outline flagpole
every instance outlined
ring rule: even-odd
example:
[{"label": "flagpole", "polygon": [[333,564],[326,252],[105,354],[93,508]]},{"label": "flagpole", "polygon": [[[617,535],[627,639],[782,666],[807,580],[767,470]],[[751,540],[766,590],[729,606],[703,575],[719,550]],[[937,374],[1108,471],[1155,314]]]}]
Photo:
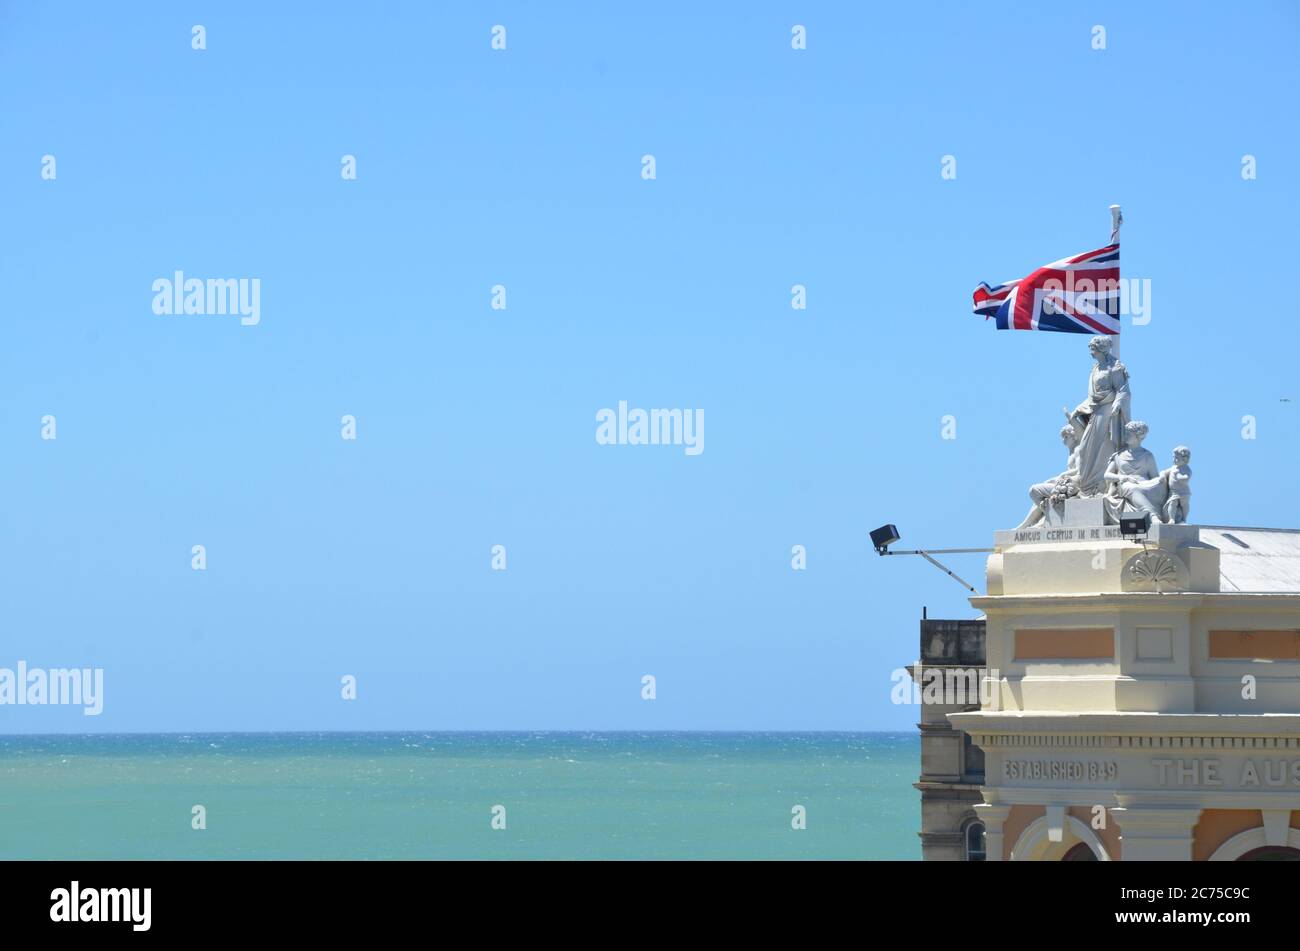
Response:
[{"label": "flagpole", "polygon": [[[1113,203],[1109,208],[1112,221],[1112,231],[1109,244],[1118,244],[1120,236],[1120,230],[1123,220],[1121,206]],[[1122,334],[1117,333],[1113,336],[1111,352],[1117,361],[1120,357],[1120,346]],[[1117,314],[1117,319],[1121,316]]]}]

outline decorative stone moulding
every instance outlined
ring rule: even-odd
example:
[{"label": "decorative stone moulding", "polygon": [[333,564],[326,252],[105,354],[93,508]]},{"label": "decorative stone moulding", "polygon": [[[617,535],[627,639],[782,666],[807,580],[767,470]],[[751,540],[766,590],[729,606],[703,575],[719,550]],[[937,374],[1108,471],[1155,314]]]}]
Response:
[{"label": "decorative stone moulding", "polygon": [[1153,548],[1133,555],[1124,565],[1121,572],[1122,591],[1185,591],[1191,589],[1189,567],[1176,555],[1165,549]]}]

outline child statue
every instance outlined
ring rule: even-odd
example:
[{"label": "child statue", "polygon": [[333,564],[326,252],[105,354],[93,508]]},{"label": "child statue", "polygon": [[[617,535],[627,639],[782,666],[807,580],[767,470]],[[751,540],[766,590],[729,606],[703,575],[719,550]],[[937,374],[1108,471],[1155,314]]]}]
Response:
[{"label": "child statue", "polygon": [[1173,453],[1173,465],[1161,473],[1161,478],[1165,482],[1168,494],[1163,509],[1164,522],[1172,524],[1181,524],[1186,523],[1190,506],[1190,450],[1185,446],[1177,446]]}]

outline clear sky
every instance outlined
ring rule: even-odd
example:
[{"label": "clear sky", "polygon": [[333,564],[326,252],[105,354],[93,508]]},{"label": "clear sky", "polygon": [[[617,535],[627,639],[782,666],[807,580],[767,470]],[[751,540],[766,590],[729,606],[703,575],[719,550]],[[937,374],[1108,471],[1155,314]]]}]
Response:
[{"label": "clear sky", "polygon": [[[1300,4],[438,4],[15,3],[0,4],[0,492],[0,667],[103,667],[105,709],[0,706],[0,732],[85,730],[466,729],[912,729],[917,709],[890,704],[891,671],[916,659],[918,616],[975,617],[960,588],[918,559],[877,559],[865,533],[892,520],[909,546],[982,546],[1025,515],[1028,485],[1061,470],[1060,408],[1086,395],[1086,336],[1000,332],[970,313],[971,289],[1106,243],[1109,203],[1124,204],[1123,275],[1151,279],[1151,322],[1123,331],[1135,410],[1162,465],[1177,442],[1193,448],[1194,522],[1300,528],[1296,309],[1289,300],[1300,198]],[[260,319],[154,315],[152,283],[178,270],[191,277],[260,279]],[[595,413],[618,405],[704,410],[705,448],[597,445]],[[983,587],[982,556],[953,558],[954,568]],[[358,700],[340,699],[341,676],[357,677]],[[807,310],[791,309],[793,284],[807,285]],[[791,49],[792,25],[807,26],[807,50]],[[492,545],[506,546],[507,570],[491,570]],[[792,545],[806,546],[807,570],[791,570]],[[507,50],[490,49],[493,25],[506,26]],[[193,545],[206,546],[207,570],[191,570]],[[343,415],[357,417],[357,439],[340,438]],[[657,700],[640,698],[644,674],[657,678]],[[192,25],[206,27],[206,50],[191,49]],[[356,156],[356,181],[341,178],[342,156]],[[495,284],[507,287],[506,310],[489,306]]]}]

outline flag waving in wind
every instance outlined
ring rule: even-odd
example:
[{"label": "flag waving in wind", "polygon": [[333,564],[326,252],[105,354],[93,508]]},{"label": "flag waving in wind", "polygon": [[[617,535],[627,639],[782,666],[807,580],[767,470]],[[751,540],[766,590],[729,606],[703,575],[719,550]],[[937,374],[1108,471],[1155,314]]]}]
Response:
[{"label": "flag waving in wind", "polygon": [[1114,335],[1120,333],[1119,226],[1120,219],[1117,206],[1113,211],[1115,223],[1110,244],[1102,248],[1062,259],[1040,267],[1025,278],[993,286],[982,282],[973,293],[974,313],[995,318],[998,329],[1051,331],[1073,333]]}]

